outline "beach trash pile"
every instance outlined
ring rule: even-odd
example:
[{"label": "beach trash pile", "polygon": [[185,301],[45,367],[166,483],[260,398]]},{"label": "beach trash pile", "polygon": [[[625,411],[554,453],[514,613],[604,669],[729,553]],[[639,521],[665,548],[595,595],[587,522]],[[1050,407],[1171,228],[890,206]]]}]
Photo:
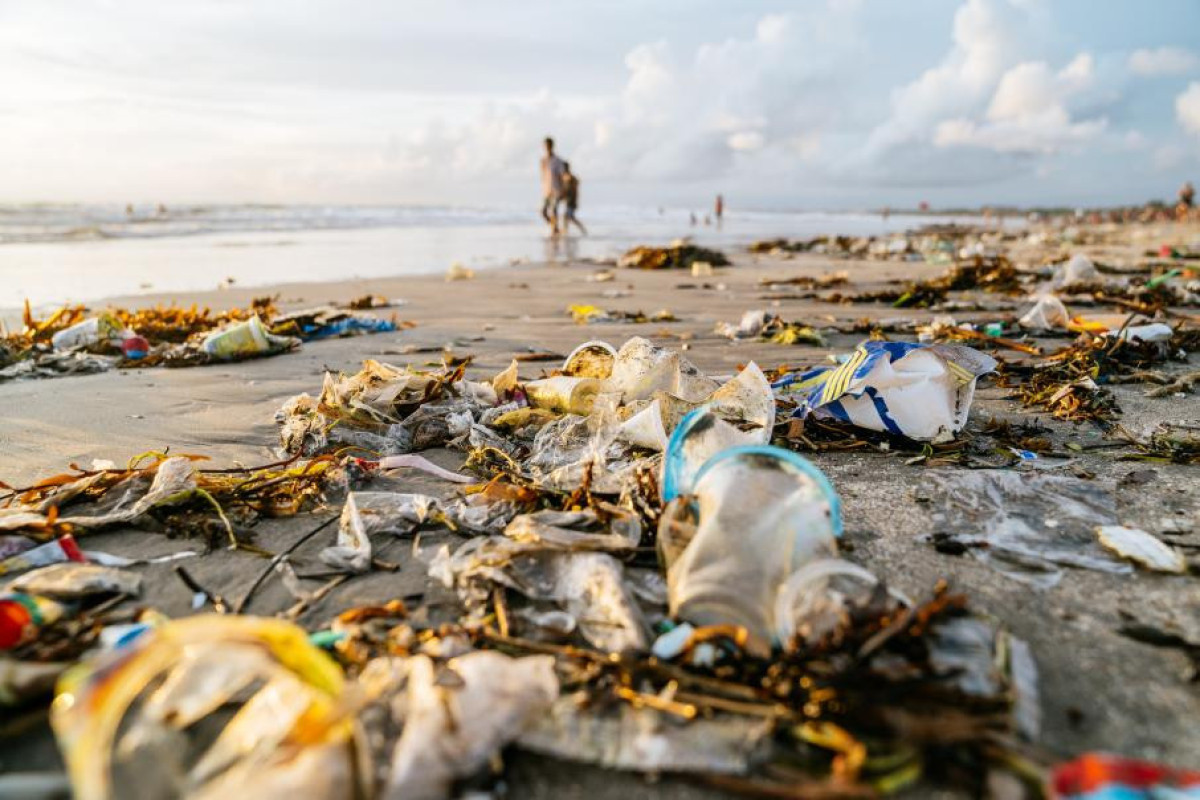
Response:
[{"label": "beach trash pile", "polygon": [[304,341],[357,334],[397,331],[399,321],[328,306],[281,314],[270,297],[255,299],[247,309],[234,308],[214,314],[209,308],[162,306],[138,310],[109,308],[94,314],[83,306],[65,306],[39,321],[26,302],[22,331],[0,337],[0,381],[102,372],[116,367],[193,366],[277,355],[299,348]]},{"label": "beach trash pile", "polygon": [[[944,774],[947,765],[1005,770],[1035,788],[1045,765],[1031,745],[1039,726],[1037,671],[1029,648],[941,582],[910,598],[841,553],[843,512],[836,488],[810,461],[772,442],[799,383],[816,392],[838,379],[840,392],[803,412],[815,415],[836,401],[867,430],[893,418],[919,439],[958,431],[971,405],[970,384],[989,362],[967,348],[876,351],[867,344],[819,384],[806,375],[773,386],[753,361],[731,375],[707,375],[678,351],[636,336],[620,345],[587,341],[547,375],[522,377],[518,361],[488,380],[468,379],[463,362],[429,370],[367,361],[357,374],[327,374],[319,394],[293,396],[278,411],[280,462],[260,467],[210,470],[187,456],[148,455],[123,467],[105,462],[0,494],[0,539],[11,559],[0,592],[4,705],[45,703],[55,683],[51,720],[78,798],[314,794],[331,797],[448,798],[487,784],[505,747],[622,770],[691,773],[732,791],[778,792],[791,781],[853,796],[890,792]],[[175,569],[201,614],[173,620],[152,609],[118,610],[142,589],[135,562],[87,550],[87,533],[113,525],[206,534],[200,546],[242,549],[246,558],[266,558],[261,574],[239,598],[220,597],[188,573],[184,554]],[[332,587],[392,568],[378,559],[377,546],[396,536],[414,541],[411,557],[458,602],[451,617],[405,599],[342,609],[325,628],[306,630],[294,620]],[[337,511],[280,553],[262,552],[248,534],[257,518],[316,513],[331,506]],[[260,585],[280,582],[297,603],[276,618],[246,614]],[[385,475],[415,472],[446,487],[439,492],[400,492],[371,487]],[[295,550],[309,540],[320,542],[321,589],[307,588]],[[420,454],[437,448],[463,452],[463,468],[449,471]],[[887,402],[886,416],[855,416],[859,397]],[[918,397],[930,420],[905,414],[905,393]],[[420,546],[424,531],[453,532],[436,547]]]}]

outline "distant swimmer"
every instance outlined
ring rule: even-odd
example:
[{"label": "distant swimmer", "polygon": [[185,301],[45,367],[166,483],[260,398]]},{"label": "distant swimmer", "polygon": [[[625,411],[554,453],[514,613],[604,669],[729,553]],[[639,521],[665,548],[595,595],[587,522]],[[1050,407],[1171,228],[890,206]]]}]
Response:
[{"label": "distant swimmer", "polygon": [[543,218],[550,224],[552,235],[558,235],[559,229],[558,206],[562,198],[563,186],[563,172],[564,162],[554,153],[554,140],[550,137],[545,137],[544,142],[545,153],[541,160],[540,165],[543,198],[542,213]]},{"label": "distant swimmer", "polygon": [[578,198],[580,181],[572,171],[568,162],[563,162],[562,184],[563,188],[562,196],[564,201],[565,210],[563,220],[563,232],[568,233],[571,222],[575,224],[583,235],[588,235],[585,226],[577,219]]}]

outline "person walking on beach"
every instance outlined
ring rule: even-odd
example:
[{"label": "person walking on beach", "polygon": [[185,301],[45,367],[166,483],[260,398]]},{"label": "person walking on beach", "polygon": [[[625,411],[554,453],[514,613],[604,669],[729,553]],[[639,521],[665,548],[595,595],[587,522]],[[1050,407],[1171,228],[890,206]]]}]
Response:
[{"label": "person walking on beach", "polygon": [[1177,221],[1183,222],[1187,220],[1191,212],[1193,206],[1195,194],[1195,189],[1190,181],[1185,181],[1178,193],[1178,202],[1176,210]]},{"label": "person walking on beach", "polygon": [[724,206],[724,200],[722,195],[718,194],[716,197],[714,210],[717,223],[719,226],[723,220]]},{"label": "person walking on beach", "polygon": [[584,225],[578,220],[576,213],[578,206],[579,179],[572,173],[569,162],[563,162],[562,183],[563,187],[562,196],[565,208],[563,219],[563,233],[568,233],[570,224],[574,223],[583,235],[587,236],[587,231]]},{"label": "person walking on beach", "polygon": [[543,197],[542,216],[551,225],[551,234],[556,236],[559,232],[558,205],[562,198],[564,163],[554,152],[554,140],[550,137],[545,137],[544,142],[545,154],[542,158],[540,163]]}]

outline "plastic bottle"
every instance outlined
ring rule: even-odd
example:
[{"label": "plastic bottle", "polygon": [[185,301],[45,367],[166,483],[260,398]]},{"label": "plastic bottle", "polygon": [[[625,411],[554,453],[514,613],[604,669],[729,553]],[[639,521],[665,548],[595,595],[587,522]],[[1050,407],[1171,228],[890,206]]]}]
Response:
[{"label": "plastic bottle", "polygon": [[37,638],[43,628],[62,618],[65,612],[64,607],[58,603],[45,597],[15,592],[0,594],[0,650],[7,650],[24,644]]},{"label": "plastic bottle", "polygon": [[100,315],[86,319],[54,334],[51,341],[54,348],[58,350],[63,350],[92,345],[104,340],[117,338],[122,328],[120,322],[110,314],[105,313]]}]

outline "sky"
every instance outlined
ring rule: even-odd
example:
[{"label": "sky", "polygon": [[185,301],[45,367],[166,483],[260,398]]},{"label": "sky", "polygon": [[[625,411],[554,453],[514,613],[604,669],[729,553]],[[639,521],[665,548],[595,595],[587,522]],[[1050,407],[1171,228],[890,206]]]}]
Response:
[{"label": "sky", "polygon": [[1170,198],[1184,178],[1200,181],[1200,6],[1196,0],[874,0],[767,2],[763,0],[525,0],[357,0],[353,2],[208,0],[0,0],[0,202],[213,202],[505,205],[537,205],[539,141],[551,133],[582,180],[582,203],[690,206],[723,192],[732,208],[821,209],[981,205],[1107,205]]}]

